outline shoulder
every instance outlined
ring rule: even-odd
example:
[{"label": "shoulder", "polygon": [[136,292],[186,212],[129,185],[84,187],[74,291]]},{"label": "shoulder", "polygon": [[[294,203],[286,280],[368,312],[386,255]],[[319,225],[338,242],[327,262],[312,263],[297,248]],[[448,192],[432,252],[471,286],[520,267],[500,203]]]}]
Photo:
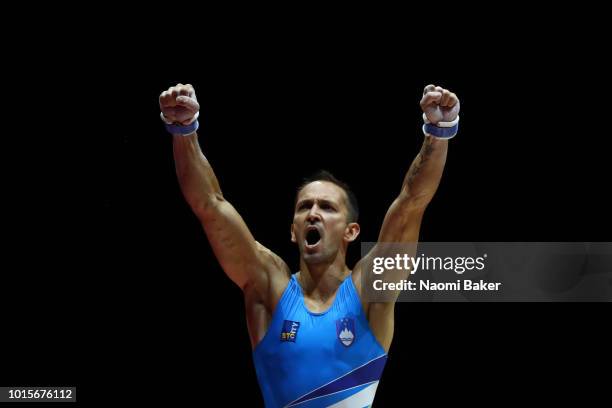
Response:
[{"label": "shoulder", "polygon": [[285,290],[291,278],[291,272],[286,262],[276,254],[260,243],[256,241],[256,252],[259,259],[258,266],[261,270],[254,274],[257,278],[244,287],[245,297],[252,299],[256,299],[260,302],[266,305],[269,309],[273,309]]}]

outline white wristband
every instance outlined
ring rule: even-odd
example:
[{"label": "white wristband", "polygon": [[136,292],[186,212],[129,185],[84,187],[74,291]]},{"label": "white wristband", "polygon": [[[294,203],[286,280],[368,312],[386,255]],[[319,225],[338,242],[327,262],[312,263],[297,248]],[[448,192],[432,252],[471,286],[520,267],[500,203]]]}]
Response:
[{"label": "white wristband", "polygon": [[[187,123],[181,123],[181,125],[187,126],[191,124],[197,120],[199,116],[199,110],[194,116],[194,117],[190,119]],[[160,117],[163,122],[168,125],[171,125],[175,124],[174,122],[170,121],[164,116],[163,112],[160,112]]]},{"label": "white wristband", "polygon": [[[449,122],[438,122],[435,126],[443,128],[449,128],[455,126],[459,121],[459,114],[453,121]],[[426,114],[424,112],[423,114],[423,119],[425,124],[429,124],[431,123],[427,118]]]}]

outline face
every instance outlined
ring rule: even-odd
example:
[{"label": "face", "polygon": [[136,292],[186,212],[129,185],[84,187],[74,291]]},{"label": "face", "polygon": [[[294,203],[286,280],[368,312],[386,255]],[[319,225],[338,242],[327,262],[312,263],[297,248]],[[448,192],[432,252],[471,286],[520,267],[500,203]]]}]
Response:
[{"label": "face", "polygon": [[305,186],[298,194],[291,231],[292,241],[298,244],[300,252],[306,263],[319,263],[332,261],[336,256],[339,250],[346,250],[346,246],[357,238],[359,231],[358,223],[348,223],[348,213],[347,198],[344,190],[331,182],[323,181],[315,181]]}]

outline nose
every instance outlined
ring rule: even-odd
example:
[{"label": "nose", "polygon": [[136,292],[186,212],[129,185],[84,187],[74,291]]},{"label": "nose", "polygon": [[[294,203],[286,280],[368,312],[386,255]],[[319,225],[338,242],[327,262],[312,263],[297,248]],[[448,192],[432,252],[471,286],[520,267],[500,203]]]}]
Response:
[{"label": "nose", "polygon": [[311,207],[306,219],[308,223],[313,223],[317,222],[321,220],[321,218],[318,212],[318,207],[316,204]]}]

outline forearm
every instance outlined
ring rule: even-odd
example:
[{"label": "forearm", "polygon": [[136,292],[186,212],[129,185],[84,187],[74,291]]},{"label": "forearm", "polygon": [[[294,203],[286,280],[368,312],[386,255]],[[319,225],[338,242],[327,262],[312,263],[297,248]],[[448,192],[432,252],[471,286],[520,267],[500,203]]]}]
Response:
[{"label": "forearm", "polygon": [[180,186],[186,200],[196,214],[201,218],[206,212],[214,201],[222,198],[222,193],[217,179],[210,164],[202,152],[198,142],[197,134],[187,136],[173,136],[173,146],[176,171]]},{"label": "forearm", "polygon": [[439,185],[443,172],[446,160],[448,147],[448,141],[428,136],[425,137],[421,150],[412,163],[407,173],[403,183],[401,196],[421,203],[425,205],[432,199]]}]

